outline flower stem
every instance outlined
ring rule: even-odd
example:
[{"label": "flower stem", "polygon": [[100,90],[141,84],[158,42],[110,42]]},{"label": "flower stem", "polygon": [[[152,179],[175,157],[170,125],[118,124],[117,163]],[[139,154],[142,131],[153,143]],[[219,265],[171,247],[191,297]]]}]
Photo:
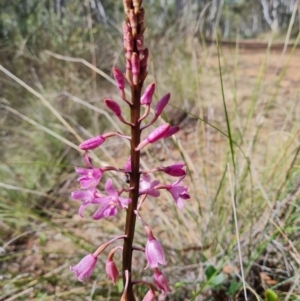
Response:
[{"label": "flower stem", "polygon": [[[140,151],[135,151],[135,148],[139,145],[140,141],[140,133],[141,135],[139,117],[140,119],[140,101],[142,85],[144,83],[140,82],[140,83],[136,85],[132,85],[131,90],[132,99],[131,112],[131,122],[134,126],[131,126],[131,162],[130,185],[133,188],[129,196],[131,198],[132,202],[128,207],[126,219],[125,231],[126,239],[124,239],[123,252],[123,275],[127,269],[129,273],[129,281],[127,290],[123,296],[125,301],[135,301],[134,294],[132,288],[131,274],[132,262],[132,248],[135,229],[136,217],[134,212],[137,208],[139,193],[140,165]],[[124,275],[123,277],[124,286],[126,280]]]}]

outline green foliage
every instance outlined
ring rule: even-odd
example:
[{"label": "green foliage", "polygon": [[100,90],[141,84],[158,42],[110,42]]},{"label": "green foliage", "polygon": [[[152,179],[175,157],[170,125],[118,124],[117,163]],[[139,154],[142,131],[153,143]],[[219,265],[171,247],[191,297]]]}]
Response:
[{"label": "green foliage", "polygon": [[243,284],[242,282],[238,281],[231,281],[231,282],[227,290],[227,295],[232,296],[233,296],[242,288]]},{"label": "green foliage", "polygon": [[266,290],[265,291],[265,300],[268,301],[278,301],[278,296],[275,291],[271,290],[272,289],[268,289]]}]

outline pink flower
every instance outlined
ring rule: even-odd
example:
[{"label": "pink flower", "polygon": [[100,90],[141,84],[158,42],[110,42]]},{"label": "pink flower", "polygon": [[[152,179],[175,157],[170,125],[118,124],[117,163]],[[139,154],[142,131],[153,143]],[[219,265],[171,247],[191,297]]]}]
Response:
[{"label": "pink flower", "polygon": [[155,299],[155,293],[151,288],[144,297],[142,301],[154,301]]},{"label": "pink flower", "polygon": [[82,176],[77,180],[80,182],[81,188],[86,189],[90,188],[91,187],[96,187],[101,179],[104,170],[100,169],[101,168],[96,168],[91,164],[90,159],[88,153],[86,153],[84,157],[86,164],[91,168],[87,168],[75,167],[75,171],[80,175]]},{"label": "pink flower", "polygon": [[126,198],[120,197],[117,190],[113,187],[112,180],[108,179],[105,185],[105,189],[108,195],[109,196],[105,196],[95,199],[94,203],[100,204],[100,206],[96,212],[94,213],[93,218],[94,219],[98,220],[109,216],[114,216],[118,213],[118,208],[120,209],[127,208],[129,203],[131,203],[131,199],[130,198]]},{"label": "pink flower", "polygon": [[168,280],[158,269],[154,269],[154,280],[156,285],[159,290],[161,290],[164,295],[171,291],[170,287],[169,286]]},{"label": "pink flower", "polygon": [[187,192],[188,187],[186,186],[181,186],[179,185],[181,181],[186,177],[184,176],[183,176],[175,182],[170,185],[168,185],[167,189],[171,194],[175,202],[179,209],[182,209],[184,206],[183,200],[186,200],[191,198]]},{"label": "pink flower", "polygon": [[71,193],[71,197],[76,200],[82,200],[82,203],[80,207],[78,212],[81,217],[83,217],[83,212],[86,207],[90,204],[96,204],[97,202],[97,198],[98,196],[95,188],[94,187],[84,191],[75,191]]},{"label": "pink flower", "polygon": [[176,177],[186,176],[186,171],[182,168],[186,166],[185,165],[184,163],[178,163],[167,167],[159,168],[157,169],[164,172],[169,175]]},{"label": "pink flower", "polygon": [[150,105],[152,101],[152,99],[155,89],[155,83],[153,83],[149,85],[145,90],[144,94],[142,96],[140,101],[142,105]]},{"label": "pink flower", "polygon": [[156,116],[159,116],[162,112],[165,107],[168,103],[170,99],[170,93],[169,93],[165,95],[164,95],[157,104],[154,110]]},{"label": "pink flower", "polygon": [[85,256],[78,264],[73,267],[70,267],[70,269],[75,275],[80,282],[83,282],[84,279],[89,280],[90,277],[95,267],[97,261],[97,257],[92,254],[88,254],[90,255]]},{"label": "pink flower", "polygon": [[148,233],[148,238],[145,249],[145,254],[148,262],[147,267],[150,265],[151,268],[157,268],[158,264],[165,265],[166,265],[166,263],[163,249],[161,245],[155,238],[153,235],[151,230],[147,227],[146,229]]},{"label": "pink flower", "polygon": [[159,183],[158,179],[151,182],[150,177],[149,175],[145,174],[143,174],[140,180],[139,193],[140,195],[145,194],[147,194],[154,197],[158,197],[160,194],[160,192],[156,189],[155,188]]},{"label": "pink flower", "polygon": [[116,281],[119,275],[119,273],[114,261],[112,259],[108,259],[106,263],[106,274],[108,278],[108,279],[112,280],[115,285],[116,283]]},{"label": "pink flower", "polygon": [[78,179],[79,183],[80,181],[81,188],[86,189],[90,188],[91,187],[96,187],[101,179],[103,172],[100,168],[96,168],[86,169],[88,168],[75,167],[75,171],[80,175],[81,175]]},{"label": "pink flower", "polygon": [[99,146],[103,143],[104,143],[105,139],[101,134],[100,136],[94,137],[89,139],[85,141],[79,145],[79,148],[83,150],[90,150],[95,148]]}]

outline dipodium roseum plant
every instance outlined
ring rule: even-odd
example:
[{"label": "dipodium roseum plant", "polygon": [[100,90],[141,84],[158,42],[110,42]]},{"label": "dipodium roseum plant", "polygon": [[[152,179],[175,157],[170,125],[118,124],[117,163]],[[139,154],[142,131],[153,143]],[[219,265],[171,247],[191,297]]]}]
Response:
[{"label": "dipodium roseum plant", "polygon": [[[116,132],[103,133],[78,145],[85,153],[85,162],[87,167],[76,167],[75,169],[79,176],[80,190],[72,192],[72,199],[82,202],[79,208],[79,215],[83,216],[85,208],[92,204],[98,207],[91,217],[96,220],[113,217],[122,211],[126,213],[125,233],[118,236],[98,247],[94,253],[86,255],[78,264],[70,268],[80,282],[89,279],[97,263],[98,256],[115,241],[123,239],[123,245],[112,248],[109,253],[106,263],[106,275],[115,285],[119,274],[123,277],[124,287],[121,300],[134,301],[133,285],[148,285],[148,291],[144,297],[144,301],[155,300],[155,287],[164,294],[171,291],[167,278],[159,268],[167,264],[163,248],[148,224],[139,213],[142,206],[147,197],[158,198],[161,190],[168,191],[179,209],[183,208],[185,200],[190,198],[187,192],[187,187],[181,184],[186,175],[185,164],[180,162],[169,166],[161,166],[148,170],[140,170],[140,151],[148,145],[154,143],[159,140],[168,138],[178,132],[179,128],[166,123],[162,124],[155,124],[170,99],[170,94],[164,95],[154,107],[154,111],[150,110],[155,89],[155,82],[151,84],[143,90],[143,84],[147,74],[148,49],[143,46],[143,34],[145,29],[144,20],[144,10],[141,6],[141,0],[123,0],[126,18],[123,24],[123,40],[126,62],[125,74],[117,68],[113,68],[113,73],[124,104],[130,108],[130,121],[126,121],[123,116],[121,107],[113,100],[108,98],[104,100],[105,104],[119,120],[130,128],[132,134],[128,136]],[[88,151],[98,147],[113,136],[130,140],[131,146],[131,153],[122,170],[111,166],[97,167],[92,165]],[[134,250],[143,253],[146,261],[146,268],[152,269],[153,275],[153,284],[139,279],[132,279],[132,254]],[[108,178],[105,184],[105,191],[99,191],[97,187],[105,171],[124,173],[129,180],[127,187],[120,189],[114,187],[112,179]],[[133,246],[136,220],[141,222],[145,230],[145,247],[139,247]],[[176,178],[172,183],[161,183],[153,177],[160,171]],[[113,258],[115,252],[122,250],[122,263],[121,274]],[[125,87],[126,83],[131,89],[131,100],[125,96]],[[154,127],[146,137],[144,134],[144,130],[150,126]]]}]

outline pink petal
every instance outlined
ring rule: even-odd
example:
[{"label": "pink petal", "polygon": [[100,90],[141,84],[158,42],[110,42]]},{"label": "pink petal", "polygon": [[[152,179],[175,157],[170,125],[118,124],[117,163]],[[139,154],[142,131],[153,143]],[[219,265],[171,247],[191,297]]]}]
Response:
[{"label": "pink petal", "polygon": [[101,204],[100,206],[93,215],[93,219],[98,220],[99,220],[105,217],[114,216],[117,214],[117,210],[115,206],[110,204],[110,200],[105,203]]},{"label": "pink petal", "polygon": [[117,192],[113,186],[113,183],[111,179],[109,178],[106,183],[105,186],[105,190],[107,193],[108,194],[112,196],[116,196],[118,195]]},{"label": "pink petal", "polygon": [[90,255],[85,256],[78,264],[72,267],[70,267],[70,269],[75,275],[78,279],[78,280],[82,282],[84,279],[89,280],[90,276],[94,269],[97,261],[97,257],[96,257],[92,254],[88,254]]},{"label": "pink petal", "polygon": [[88,175],[90,170],[90,169],[78,167],[75,167],[76,174],[77,173],[80,175]]},{"label": "pink petal", "polygon": [[119,275],[119,273],[114,261],[110,259],[108,259],[106,263],[106,274],[108,278],[108,279],[112,280],[115,285],[116,283],[116,281]]},{"label": "pink petal", "polygon": [[75,191],[71,193],[71,197],[76,200],[82,200],[92,198],[94,197],[94,193],[90,191]]},{"label": "pink petal", "polygon": [[83,212],[88,205],[92,203],[88,201],[85,202],[83,202],[79,208],[78,213],[82,218],[83,216]]},{"label": "pink petal", "polygon": [[159,242],[155,239],[148,239],[145,250],[146,257],[151,268],[157,268],[158,266],[158,264],[165,265],[166,265],[166,263],[163,249]]},{"label": "pink petal", "polygon": [[124,208],[128,208],[128,204],[129,204],[133,201],[129,198],[118,197],[120,204],[121,202],[121,207]]},{"label": "pink petal", "polygon": [[171,292],[171,290],[168,284],[168,279],[157,269],[155,269],[154,273],[154,277],[155,283],[158,289],[160,289],[163,293],[164,294],[168,293],[166,292]]},{"label": "pink petal", "polygon": [[126,172],[130,172],[131,170],[131,156],[129,156],[125,164],[124,169]]}]

